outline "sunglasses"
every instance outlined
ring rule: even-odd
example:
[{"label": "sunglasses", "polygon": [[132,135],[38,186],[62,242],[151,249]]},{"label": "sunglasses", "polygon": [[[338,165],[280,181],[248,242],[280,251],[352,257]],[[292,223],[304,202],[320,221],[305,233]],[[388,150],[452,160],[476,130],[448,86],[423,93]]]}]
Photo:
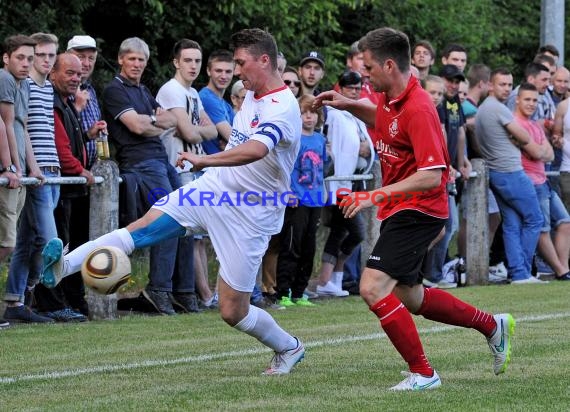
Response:
[{"label": "sunglasses", "polygon": [[288,86],[290,86],[292,82],[293,84],[294,82],[294,86],[296,87],[300,87],[301,85],[301,81],[294,81],[288,80],[284,80],[284,83]]}]

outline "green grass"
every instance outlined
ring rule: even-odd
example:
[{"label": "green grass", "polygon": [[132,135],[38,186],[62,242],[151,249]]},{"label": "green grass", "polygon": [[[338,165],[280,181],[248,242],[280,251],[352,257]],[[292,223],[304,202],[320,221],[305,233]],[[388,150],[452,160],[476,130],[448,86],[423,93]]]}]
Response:
[{"label": "green grass", "polygon": [[399,372],[407,367],[389,342],[380,332],[377,320],[357,297],[323,301],[315,308],[292,308],[272,313],[282,326],[303,339],[307,347],[306,359],[289,376],[265,377],[260,375],[272,354],[253,339],[226,326],[215,312],[171,317],[126,316],[118,320],[71,324],[19,326],[0,331],[0,411],[54,410],[59,411],[105,410],[120,411],[292,410],[307,411],[464,411],[497,410],[522,411],[566,411],[570,402],[568,375],[570,369],[568,285],[552,281],[550,285],[469,287],[452,291],[458,296],[484,309],[495,312],[510,311],[518,321],[514,342],[512,363],[506,374],[496,377],[492,371],[492,360],[485,339],[475,331],[449,327],[415,317],[428,357],[442,378],[443,386],[439,389],[422,393],[391,393],[385,389],[401,380]]}]

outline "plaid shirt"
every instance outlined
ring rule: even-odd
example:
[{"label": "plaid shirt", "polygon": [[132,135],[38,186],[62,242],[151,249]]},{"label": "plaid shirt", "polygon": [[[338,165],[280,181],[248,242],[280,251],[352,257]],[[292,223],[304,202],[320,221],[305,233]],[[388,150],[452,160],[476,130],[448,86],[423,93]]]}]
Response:
[{"label": "plaid shirt", "polygon": [[[85,133],[90,129],[93,124],[101,119],[101,112],[95,90],[89,81],[81,85],[81,90],[87,90],[90,96],[86,106],[81,112],[80,117],[82,128]],[[96,139],[87,139],[85,146],[87,153],[87,169],[89,169],[93,166],[97,159],[97,154]],[[74,101],[74,96],[71,96],[71,100]]]}]

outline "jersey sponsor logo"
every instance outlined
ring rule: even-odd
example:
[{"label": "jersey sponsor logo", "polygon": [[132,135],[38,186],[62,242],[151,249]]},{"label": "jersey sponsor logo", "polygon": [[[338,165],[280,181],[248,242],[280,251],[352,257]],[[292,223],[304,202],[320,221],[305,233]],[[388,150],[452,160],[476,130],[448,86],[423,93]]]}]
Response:
[{"label": "jersey sponsor logo", "polygon": [[378,140],[376,143],[376,150],[380,157],[386,156],[394,158],[398,158],[400,157],[398,153],[391,147],[391,145],[384,143],[383,140]]},{"label": "jersey sponsor logo", "polygon": [[398,133],[399,132],[398,127],[398,120],[396,117],[392,122],[389,127],[389,133],[391,138],[394,138]]},{"label": "jersey sponsor logo", "polygon": [[373,255],[370,255],[369,258],[369,260],[377,261],[381,261],[381,257]]},{"label": "jersey sponsor logo", "polygon": [[245,134],[240,132],[236,129],[232,129],[232,130],[228,144],[228,148],[232,148],[241,144],[249,140],[249,136]]},{"label": "jersey sponsor logo", "polygon": [[259,115],[257,112],[254,117],[251,121],[250,123],[250,127],[254,128],[258,126],[259,124]]}]

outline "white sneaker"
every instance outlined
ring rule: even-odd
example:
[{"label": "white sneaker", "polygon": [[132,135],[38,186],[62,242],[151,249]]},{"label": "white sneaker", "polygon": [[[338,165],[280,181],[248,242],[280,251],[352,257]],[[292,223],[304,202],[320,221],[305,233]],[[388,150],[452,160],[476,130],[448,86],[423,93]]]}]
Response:
[{"label": "white sneaker", "polygon": [[278,353],[276,351],[271,361],[269,367],[262,373],[265,375],[281,375],[290,373],[291,369],[304,358],[305,353],[305,349],[301,341],[297,338],[295,338],[297,342],[296,348]]},{"label": "white sneaker", "polygon": [[494,358],[494,372],[497,376],[505,371],[510,361],[511,353],[511,339],[514,333],[516,323],[513,317],[509,314],[499,314],[493,316],[497,324],[496,330],[487,340],[492,354]]},{"label": "white sneaker", "polygon": [[489,273],[488,278],[489,282],[494,283],[505,283],[508,279],[508,272],[503,262],[501,262],[493,266],[489,266]]},{"label": "white sneaker", "polygon": [[330,281],[323,286],[317,285],[316,287],[316,291],[319,296],[328,296],[341,297],[345,297],[349,295],[349,292],[343,290],[339,288]]},{"label": "white sneaker", "polygon": [[435,369],[432,377],[426,377],[422,375],[417,373],[413,373],[406,371],[401,371],[402,375],[407,377],[403,381],[396,385],[390,388],[390,390],[395,391],[417,391],[430,389],[434,389],[441,386],[441,381]]},{"label": "white sneaker", "polygon": [[318,294],[317,293],[312,291],[306,288],[303,294],[305,297],[306,295],[308,299],[311,299],[318,298]]},{"label": "white sneaker", "polygon": [[425,278],[423,278],[422,283],[425,287],[430,288],[438,288],[438,284],[429,280]]},{"label": "white sneaker", "polygon": [[455,283],[457,279],[457,267],[460,263],[460,259],[461,258],[457,257],[444,264],[443,268],[442,269],[443,279],[447,280],[449,282]]},{"label": "white sneaker", "polygon": [[454,282],[451,282],[445,279],[443,279],[436,283],[438,289],[448,289],[457,288],[458,284]]},{"label": "white sneaker", "polygon": [[539,279],[532,276],[529,277],[529,278],[518,280],[514,280],[510,283],[513,284],[546,284],[550,282],[546,281],[543,281]]},{"label": "white sneaker", "polygon": [[501,262],[496,265],[492,266],[489,266],[489,273],[495,275],[493,276],[499,277],[505,279],[508,277],[508,272],[503,262]]}]

